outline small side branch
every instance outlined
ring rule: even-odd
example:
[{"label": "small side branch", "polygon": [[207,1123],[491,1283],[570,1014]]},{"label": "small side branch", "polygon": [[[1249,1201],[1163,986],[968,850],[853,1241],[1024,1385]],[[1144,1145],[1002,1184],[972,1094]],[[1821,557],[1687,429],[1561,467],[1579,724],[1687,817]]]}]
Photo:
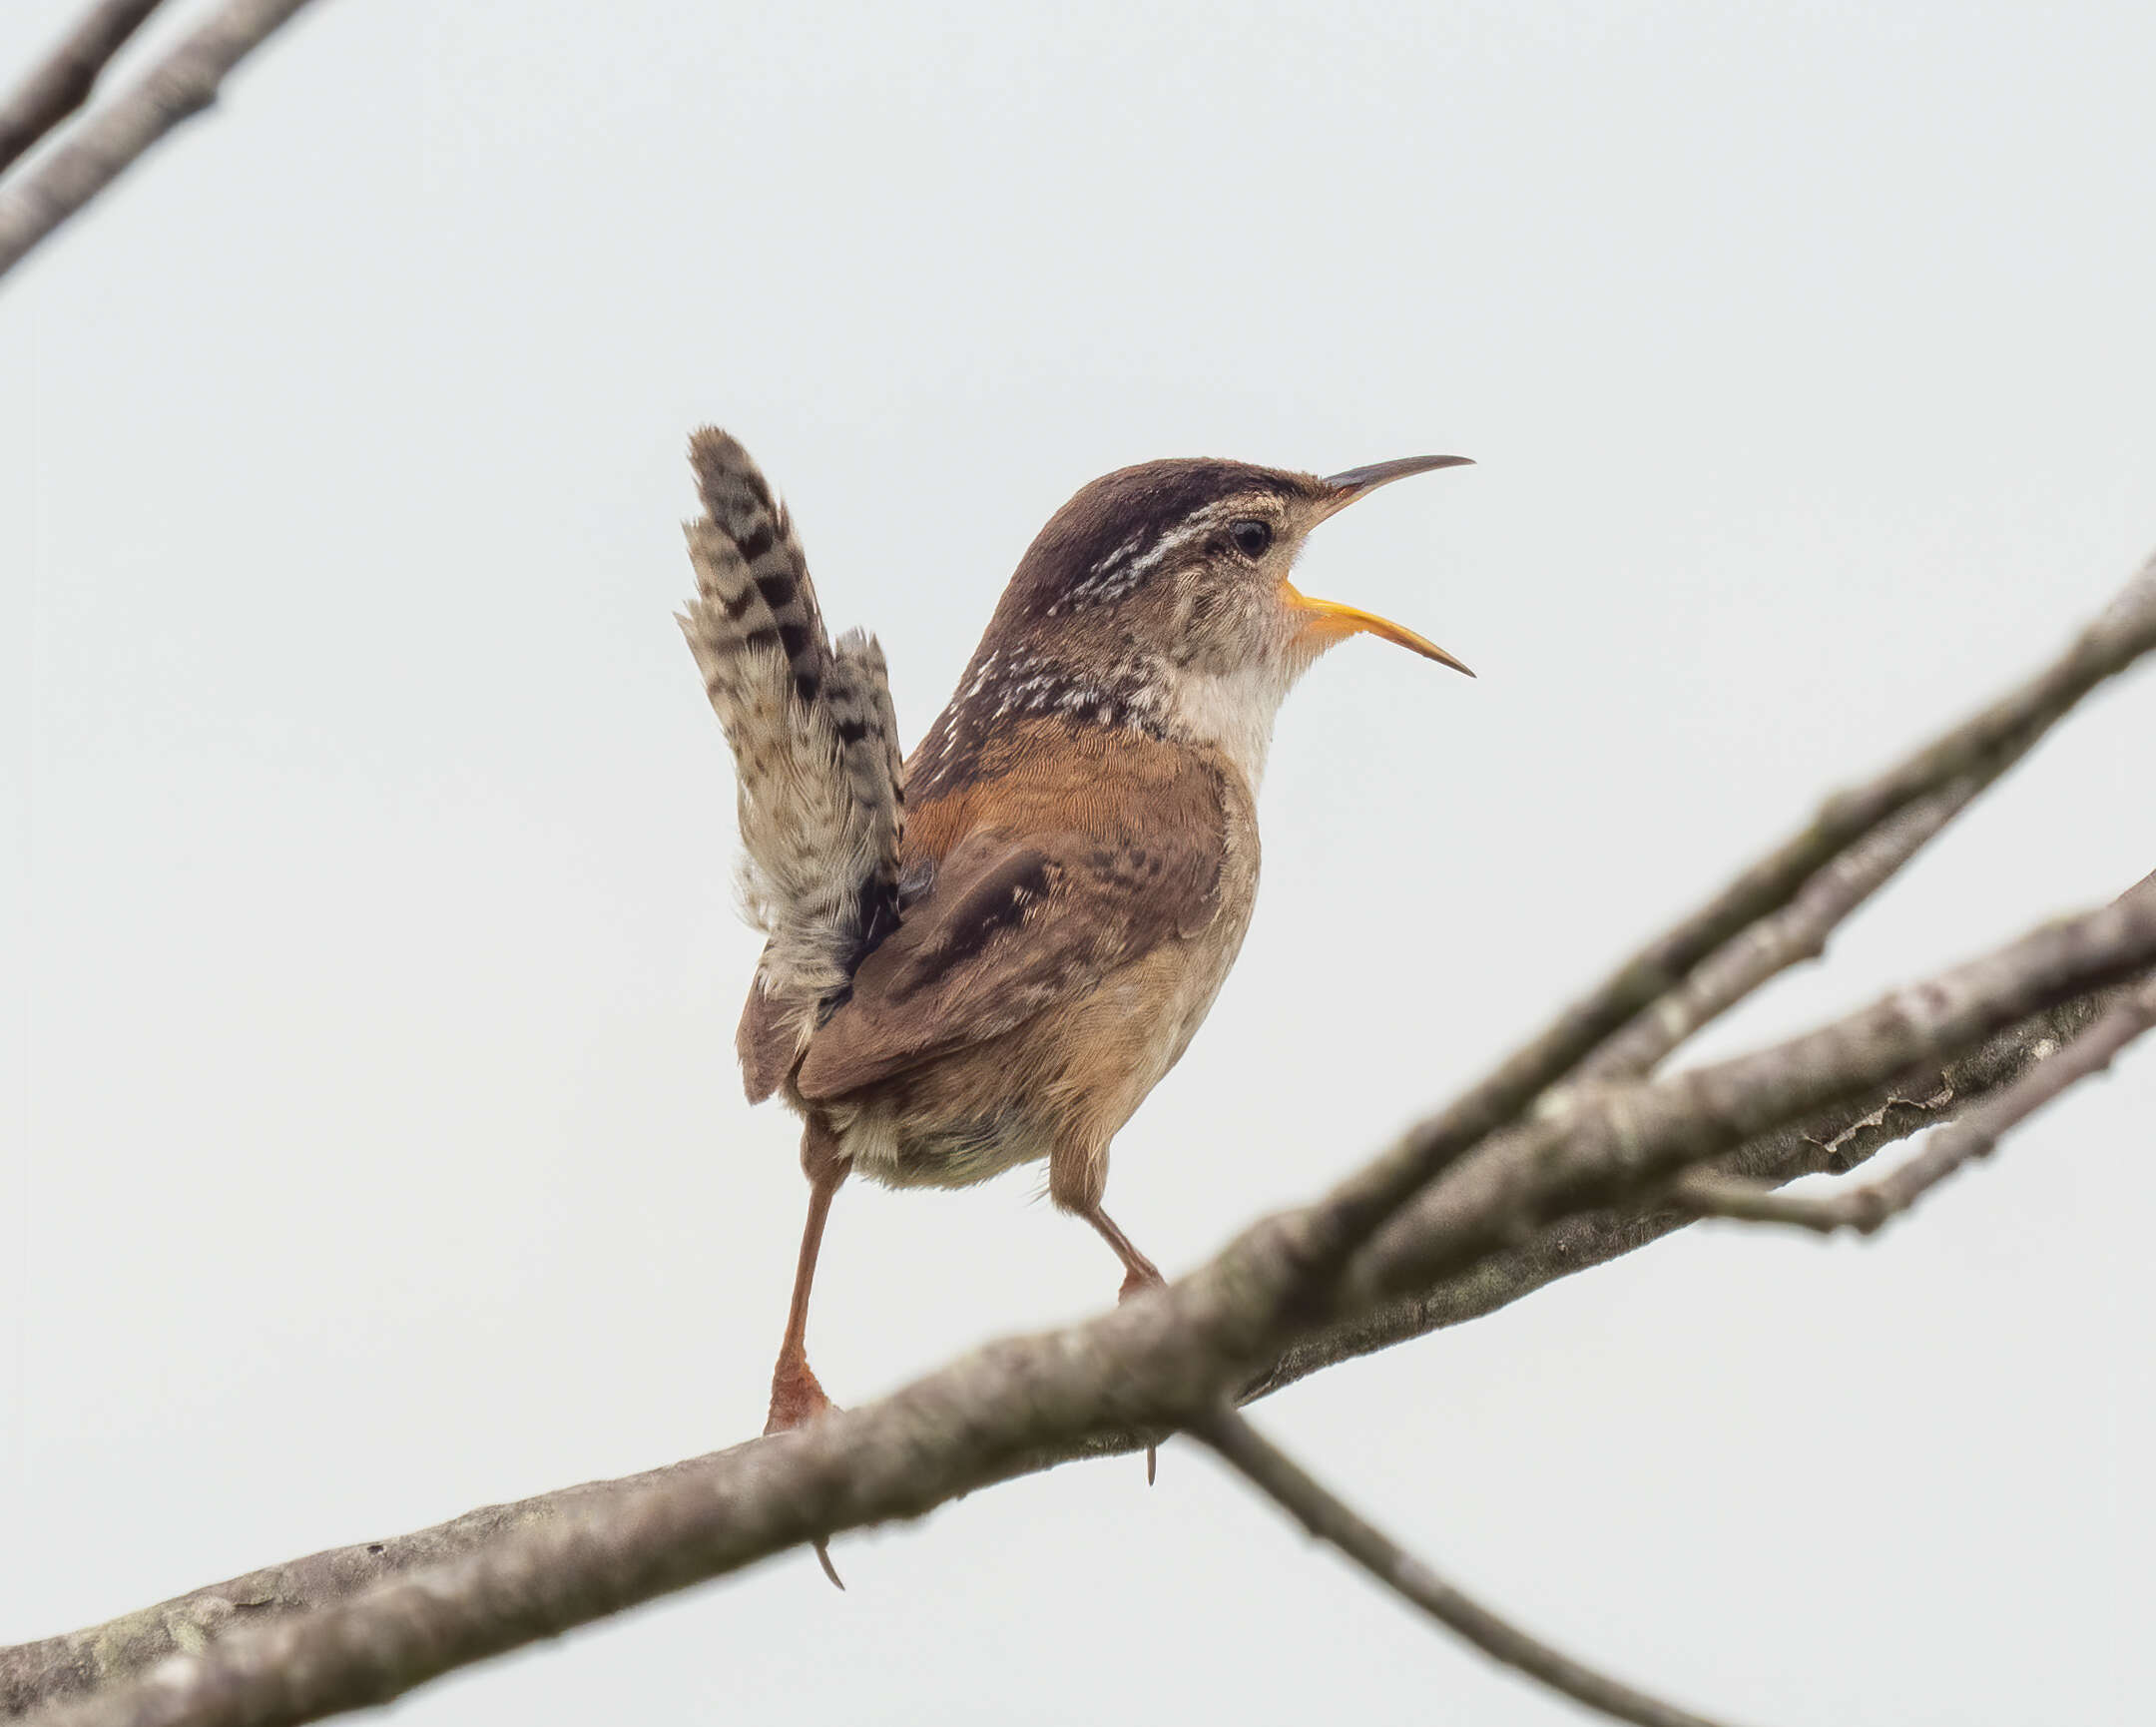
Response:
[{"label": "small side branch", "polygon": [[44,159],[0,188],[0,277],[5,274],[106,188],[171,130],[213,104],[224,79],[236,65],[303,7],[308,0],[229,0],[118,96],[91,114]]},{"label": "small side branch", "polygon": [[68,35],[0,104],[0,172],[8,167],[87,101],[104,68],[162,0],[101,0]]},{"label": "small side branch", "polygon": [[1377,1527],[1359,1515],[1254,1429],[1243,1416],[1223,1410],[1195,1425],[1190,1431],[1254,1485],[1295,1517],[1313,1536],[1336,1547],[1385,1587],[1498,1662],[1606,1716],[1641,1727],[1719,1727],[1716,1722],[1642,1692],[1547,1645],[1448,1584]]},{"label": "small side branch", "polygon": [[1913,804],[1822,868],[1787,906],[1740,933],[1581,1063],[1567,1083],[1623,1080],[1648,1075],[1678,1047],[1785,970],[1823,955],[1828,937],[2025,752],[2027,745],[1993,759],[1982,773],[1970,775]]},{"label": "small side branch", "polygon": [[[1756,1183],[1765,1191],[1814,1174],[1846,1175],[1892,1145],[1938,1126],[1984,1103],[2091,1024],[2111,1001],[2111,990],[2077,996],[2026,1018],[1965,1053],[1886,1088],[1877,1089],[1771,1130],[1703,1167]],[[1242,1393],[1244,1404],[1348,1360],[1484,1317],[1555,1281],[1609,1263],[1701,1220],[1663,1196],[1564,1219],[1470,1269],[1356,1317],[1296,1339],[1266,1373]],[[5,1673],[6,1652],[0,1650],[0,1676]]]},{"label": "small side branch", "polygon": [[1367,1309],[1461,1272],[1561,1217],[1660,1193],[1685,1173],[1775,1128],[1980,1043],[2024,1017],[2086,990],[2139,981],[2156,963],[2156,893],[2138,888],[2101,910],[2043,927],[1976,960],[1894,992],[1867,1008],[1777,1045],[1654,1083],[1582,1089],[1526,1125],[1483,1143],[1388,1222],[1357,1259],[1341,1287],[1343,1314]]},{"label": "small side branch", "polygon": [[1911,1208],[1924,1194],[1970,1162],[1988,1155],[2004,1135],[2077,1083],[2105,1070],[2120,1050],[2156,1026],[2156,979],[2127,992],[2107,1013],[2066,1046],[2040,1062],[1986,1104],[1937,1132],[1915,1156],[1879,1179],[1823,1196],[1785,1194],[1755,1183],[1694,1170],[1672,1185],[1672,1198],[1699,1215],[1792,1226],[1827,1235],[1846,1229],[1869,1235]]}]

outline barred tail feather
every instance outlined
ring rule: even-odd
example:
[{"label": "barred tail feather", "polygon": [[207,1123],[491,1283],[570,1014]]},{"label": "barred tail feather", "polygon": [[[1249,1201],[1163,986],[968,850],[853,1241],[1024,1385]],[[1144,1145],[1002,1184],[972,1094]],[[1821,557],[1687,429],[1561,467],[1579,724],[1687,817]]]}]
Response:
[{"label": "barred tail feather", "polygon": [[742,1053],[753,1098],[770,1094],[812,1030],[824,1005],[842,992],[864,953],[895,923],[903,798],[896,729],[883,656],[872,638],[851,630],[833,647],[827,639],[804,553],[786,512],[743,447],[725,432],[709,427],[691,437],[691,460],[706,514],[685,529],[699,591],[679,620],[736,760],[739,820],[744,849],[739,880],[745,913],[770,937],[742,1029]]}]

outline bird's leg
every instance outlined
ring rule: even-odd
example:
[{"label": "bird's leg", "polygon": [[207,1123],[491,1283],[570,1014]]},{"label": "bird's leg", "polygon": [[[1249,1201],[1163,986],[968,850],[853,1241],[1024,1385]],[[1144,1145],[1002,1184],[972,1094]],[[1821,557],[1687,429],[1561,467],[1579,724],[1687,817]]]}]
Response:
[{"label": "bird's leg", "polygon": [[[802,1164],[810,1184],[810,1197],[801,1245],[788,1322],[774,1374],[771,1404],[765,1432],[767,1436],[793,1429],[834,1408],[808,1366],[806,1351],[807,1316],[815,1267],[831,1200],[849,1170],[848,1162],[837,1154],[835,1136],[812,1118],[805,1129]],[[845,1588],[829,1556],[827,1542],[817,1539],[813,1547],[822,1572],[834,1587]]]},{"label": "bird's leg", "polygon": [[848,1171],[848,1163],[837,1154],[835,1137],[813,1120],[804,1132],[803,1165],[810,1183],[810,1197],[801,1245],[788,1322],[773,1377],[771,1405],[765,1433],[771,1435],[797,1427],[833,1407],[808,1366],[806,1350],[808,1310],[820,1245],[832,1197]]},{"label": "bird's leg", "polygon": [[[1164,1285],[1166,1281],[1156,1266],[1131,1241],[1101,1207],[1107,1171],[1109,1142],[1107,1134],[1078,1131],[1056,1140],[1049,1157],[1049,1196],[1058,1208],[1082,1218],[1111,1246],[1127,1272],[1118,1295],[1123,1302],[1147,1289]],[[1147,1484],[1152,1485],[1157,1476],[1157,1446],[1147,1446]]]},{"label": "bird's leg", "polygon": [[[1119,1303],[1148,1288],[1163,1286],[1167,1282],[1158,1269],[1128,1238],[1096,1201],[1080,1210],[1080,1214],[1103,1238],[1116,1253],[1126,1268],[1126,1275],[1119,1292]],[[1155,1483],[1157,1476],[1157,1446],[1149,1444],[1147,1448],[1147,1476],[1149,1486]]]},{"label": "bird's leg", "polygon": [[1080,1211],[1080,1215],[1098,1232],[1116,1253],[1126,1268],[1126,1275],[1119,1292],[1119,1300],[1127,1300],[1145,1289],[1164,1285],[1166,1280],[1155,1265],[1140,1251],[1096,1203]]}]

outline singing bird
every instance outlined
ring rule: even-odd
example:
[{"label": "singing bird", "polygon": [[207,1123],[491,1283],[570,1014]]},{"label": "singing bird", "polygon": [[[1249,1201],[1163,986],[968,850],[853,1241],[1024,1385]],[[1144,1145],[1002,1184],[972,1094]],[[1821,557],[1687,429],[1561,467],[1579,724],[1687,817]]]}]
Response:
[{"label": "singing bird", "polygon": [[809,1203],[766,1432],[788,1430],[830,1407],[806,1356],[808,1299],[828,1206],[849,1172],[895,1187],[963,1187],[1043,1159],[1052,1202],[1089,1223],[1122,1260],[1124,1298],[1162,1278],[1102,1207],[1111,1141],[1186,1049],[1233,965],[1252,913],[1261,860],[1255,801],[1279,704],[1321,653],[1359,631],[1467,673],[1463,664],[1410,630],[1350,606],[1304,596],[1289,579],[1305,539],[1321,522],[1389,481],[1467,461],[1426,455],[1318,476],[1217,459],[1154,460],[1094,479],[1055,514],[1022,557],[950,702],[903,764],[881,649],[857,629],[829,641],[792,519],[736,438],[710,427],[692,435],[690,459],[705,513],[685,529],[698,592],[679,620],[736,759],[744,907],[767,937],[736,1040],[751,1102],[779,1093],[801,1117]]}]

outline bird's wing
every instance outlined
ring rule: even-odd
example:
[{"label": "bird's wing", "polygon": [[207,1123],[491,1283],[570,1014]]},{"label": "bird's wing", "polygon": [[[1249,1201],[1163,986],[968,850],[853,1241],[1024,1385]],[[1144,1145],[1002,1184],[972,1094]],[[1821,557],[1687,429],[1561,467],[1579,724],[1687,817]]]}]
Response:
[{"label": "bird's wing", "polygon": [[686,529],[699,592],[679,619],[736,758],[744,904],[752,920],[770,936],[737,1040],[752,1101],[771,1094],[819,1014],[858,959],[895,922],[897,858],[903,832],[902,776],[883,656],[872,638],[849,631],[833,646],[826,635],[806,558],[787,512],[744,448],[726,432],[708,426],[692,436],[690,458],[706,513]]},{"label": "bird's wing", "polygon": [[770,968],[771,945],[768,941],[753,981],[736,1031],[736,1046],[748,1102],[761,1103],[776,1092],[791,1065],[798,1059],[802,1046],[800,1017],[783,1012],[781,1002],[765,991],[764,982]]},{"label": "bird's wing", "polygon": [[981,829],[960,842],[943,861],[929,894],[903,911],[899,928],[866,958],[853,977],[852,992],[811,1036],[795,1083],[806,1100],[836,1098],[947,1052],[1006,1033],[1056,1003],[1086,994],[1110,973],[1169,940],[1198,933],[1217,911],[1226,834],[1216,783],[1206,776],[1187,790],[1203,793],[1211,820],[1152,820],[1118,834]]}]

